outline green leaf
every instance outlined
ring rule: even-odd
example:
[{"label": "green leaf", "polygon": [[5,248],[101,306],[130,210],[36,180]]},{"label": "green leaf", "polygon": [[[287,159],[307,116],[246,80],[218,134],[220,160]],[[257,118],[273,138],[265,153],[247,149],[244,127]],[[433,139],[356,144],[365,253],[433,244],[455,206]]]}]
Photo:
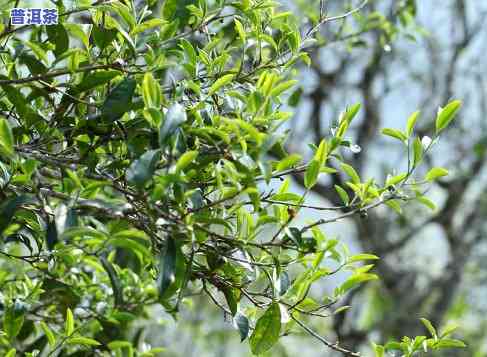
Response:
[{"label": "green leaf", "polygon": [[144,102],[146,107],[151,108],[160,108],[162,101],[162,94],[160,86],[158,82],[154,78],[151,72],[146,72],[143,79],[142,85]]},{"label": "green leaf", "polygon": [[75,87],[75,91],[79,93],[90,90],[98,86],[103,85],[109,82],[113,79],[121,74],[121,72],[114,70],[109,70],[103,71],[90,72],[84,76],[80,84]]},{"label": "green leaf", "polygon": [[56,345],[56,340],[55,336],[53,332],[49,327],[43,320],[42,322],[41,320],[40,325],[47,339],[50,346],[53,347]]},{"label": "green leaf", "polygon": [[451,334],[456,330],[457,330],[459,326],[455,324],[448,326],[441,332],[440,338],[443,338]]},{"label": "green leaf", "polygon": [[185,26],[188,22],[190,16],[190,12],[186,6],[197,3],[195,0],[165,0],[162,9],[162,13],[165,19],[171,21],[178,21],[178,25],[181,27]]},{"label": "green leaf", "polygon": [[15,357],[16,355],[16,350],[15,348],[11,348],[7,353],[5,356],[6,357]]},{"label": "green leaf", "polygon": [[74,318],[72,312],[70,308],[67,308],[66,312],[65,331],[65,336],[71,336],[74,332]]},{"label": "green leaf", "polygon": [[414,140],[413,145],[413,167],[415,167],[421,162],[423,155],[423,147],[420,139],[418,137]]},{"label": "green leaf", "polygon": [[272,97],[276,97],[294,86],[298,81],[296,80],[291,80],[284,82],[277,85],[272,89],[270,94]]},{"label": "green leaf", "polygon": [[351,263],[361,261],[372,260],[376,260],[381,259],[377,256],[372,254],[368,254],[362,253],[364,254],[358,254],[351,257],[346,261],[349,263]]},{"label": "green leaf", "polygon": [[325,163],[328,153],[328,145],[325,139],[323,139],[320,143],[320,144],[314,155],[314,160],[318,161],[320,164],[320,166],[323,166]]},{"label": "green leaf", "polygon": [[373,274],[365,273],[361,273],[363,274],[354,274],[347,279],[340,287],[339,290],[340,290],[342,294],[346,292],[361,283],[372,280],[376,280],[378,279],[377,275]]},{"label": "green leaf", "polygon": [[101,343],[93,339],[86,337],[76,336],[78,337],[72,337],[67,340],[67,343],[70,344],[82,345],[89,346],[96,346],[101,345]]},{"label": "green leaf", "polygon": [[427,181],[433,181],[438,178],[441,177],[448,175],[448,170],[445,169],[440,167],[434,167],[426,174],[425,179]]},{"label": "green leaf", "polygon": [[158,281],[159,293],[159,297],[162,299],[169,286],[175,282],[176,266],[176,256],[177,254],[175,241],[172,237],[168,237],[166,242],[166,246],[160,258],[160,268]]},{"label": "green leaf", "polygon": [[360,183],[360,178],[358,174],[353,167],[347,164],[343,163],[341,165],[342,170],[351,178],[352,182],[356,184]]},{"label": "green leaf", "polygon": [[34,42],[29,41],[25,41],[25,44],[31,49],[34,54],[36,58],[42,61],[46,64],[48,63],[48,60],[47,55],[43,48],[38,44]]},{"label": "green leaf", "polygon": [[17,302],[12,305],[8,307],[5,311],[3,318],[3,330],[11,341],[18,335],[24,323],[24,319],[25,307],[18,302]]},{"label": "green leaf", "polygon": [[462,105],[462,102],[458,100],[455,100],[446,105],[443,109],[439,110],[439,112],[436,121],[436,134],[440,133],[444,129],[448,126],[455,117]]},{"label": "green leaf", "polygon": [[137,25],[135,27],[131,32],[130,34],[132,35],[136,35],[143,32],[153,28],[156,27],[160,27],[166,23],[163,19],[153,18]]},{"label": "green leaf", "polygon": [[337,185],[334,185],[334,187],[341,199],[343,203],[347,206],[349,205],[350,200],[348,195],[346,191],[341,187]]},{"label": "green leaf", "polygon": [[46,30],[48,37],[49,41],[56,46],[53,52],[57,58],[69,49],[69,38],[68,34],[66,30],[62,24],[59,24],[51,26],[46,26]]},{"label": "green leaf", "polygon": [[349,123],[349,125],[356,116],[360,110],[362,104],[358,103],[354,105],[353,105],[346,110],[342,115],[341,121],[345,121]]},{"label": "green leaf", "polygon": [[316,183],[320,172],[320,162],[316,160],[312,160],[308,166],[305,173],[304,182],[305,187],[308,189],[312,188]]},{"label": "green leaf", "polygon": [[238,305],[237,300],[234,293],[232,288],[225,286],[222,290],[226,300],[229,308],[232,315],[233,317],[237,313]]},{"label": "green leaf", "polygon": [[14,155],[14,139],[12,131],[8,122],[6,119],[0,118],[0,153],[2,153],[6,156],[10,158]]},{"label": "green leaf", "polygon": [[467,345],[463,342],[459,340],[453,339],[442,339],[434,346],[438,349],[457,348],[465,348],[466,346]]},{"label": "green leaf", "polygon": [[28,196],[23,195],[19,196],[15,196],[0,204],[0,233],[2,233],[9,225],[17,209],[24,204],[29,202],[32,200]]},{"label": "green leaf", "polygon": [[102,116],[111,121],[118,120],[125,113],[131,109],[132,99],[136,86],[136,81],[131,78],[125,78],[109,93],[106,99],[101,108]]},{"label": "green leaf", "polygon": [[228,74],[219,78],[213,83],[208,92],[208,96],[211,96],[221,88],[231,82],[235,76],[234,74]]},{"label": "green leaf", "polygon": [[188,151],[183,154],[178,160],[176,164],[176,173],[178,173],[182,171],[183,170],[195,160],[198,155],[198,151]]},{"label": "green leaf", "polygon": [[94,25],[93,25],[92,29],[91,34],[93,41],[98,48],[103,51],[116,37],[118,32],[116,29],[112,28],[110,29]]},{"label": "green leaf", "polygon": [[372,347],[373,347],[375,353],[375,357],[384,357],[385,351],[385,350],[384,346],[378,345],[374,343],[372,343]]},{"label": "green leaf", "polygon": [[159,144],[161,148],[164,148],[172,135],[180,125],[186,121],[186,112],[184,107],[177,103],[170,107],[165,117],[163,122],[160,127],[159,132]]},{"label": "green leaf", "polygon": [[393,185],[395,185],[403,181],[408,175],[407,173],[402,173],[404,174],[401,174],[388,178],[385,184],[386,187]]},{"label": "green leaf", "polygon": [[412,134],[417,120],[420,114],[420,111],[416,111],[408,118],[406,128],[406,133],[407,137],[410,137]]},{"label": "green leaf", "polygon": [[416,198],[418,201],[419,202],[433,211],[435,211],[437,207],[436,206],[434,202],[433,202],[429,199],[423,196],[420,196]]},{"label": "green leaf", "polygon": [[142,155],[139,159],[134,161],[127,170],[126,175],[127,179],[129,183],[133,184],[139,188],[141,188],[152,178],[157,167],[157,163],[158,163],[161,157],[161,150],[150,150]]},{"label": "green leaf", "polygon": [[48,250],[52,251],[53,250],[55,245],[58,241],[58,234],[55,221],[54,220],[50,220],[47,225],[46,234],[46,243]]},{"label": "green leaf", "polygon": [[435,340],[437,338],[437,334],[436,330],[433,326],[430,321],[424,318],[420,318],[420,320],[429,332],[433,338],[434,336]]},{"label": "green leaf", "polygon": [[398,130],[390,128],[386,128],[382,130],[382,132],[383,134],[397,139],[403,142],[407,141],[407,137],[405,134]]},{"label": "green leaf", "polygon": [[276,169],[278,171],[282,171],[290,168],[293,167],[300,162],[302,158],[301,155],[296,154],[292,154],[284,158],[277,164]]},{"label": "green leaf", "polygon": [[239,331],[240,335],[240,341],[242,342],[247,338],[249,331],[249,322],[247,317],[238,311],[233,318],[233,323],[236,329]]},{"label": "green leaf", "polygon": [[287,202],[297,202],[301,201],[302,197],[301,195],[289,192],[285,193],[282,193],[276,194],[270,197],[270,199],[274,201]]},{"label": "green leaf", "polygon": [[259,319],[256,324],[255,329],[250,338],[250,346],[253,354],[258,355],[267,351],[278,341],[280,335],[281,325],[281,315],[279,306],[277,303],[273,303]]},{"label": "green leaf", "polygon": [[238,19],[234,18],[235,28],[239,36],[243,43],[246,39],[246,34],[244,28],[242,24]]}]

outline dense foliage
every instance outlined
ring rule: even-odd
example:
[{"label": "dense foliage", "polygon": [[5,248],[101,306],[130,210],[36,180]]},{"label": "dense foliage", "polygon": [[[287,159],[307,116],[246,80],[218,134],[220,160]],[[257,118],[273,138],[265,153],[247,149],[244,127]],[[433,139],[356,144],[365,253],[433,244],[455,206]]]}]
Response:
[{"label": "dense foliage", "polygon": [[[332,17],[319,8],[306,29],[290,12],[281,12],[277,3],[265,0],[229,1],[166,1],[162,4],[129,2],[97,3],[69,10],[58,1],[61,25],[38,27],[0,27],[2,71],[0,81],[0,234],[0,311],[1,315],[0,352],[9,355],[77,355],[156,355],[160,349],[145,350],[127,331],[134,319],[148,316],[151,305],[160,304],[176,317],[184,301],[200,293],[230,317],[243,342],[247,338],[253,355],[267,352],[281,336],[304,331],[332,349],[354,357],[359,355],[323,338],[307,324],[308,319],[326,318],[343,310],[334,308],[355,286],[377,278],[368,262],[379,258],[371,252],[354,255],[337,239],[327,235],[321,226],[357,215],[366,221],[368,211],[384,204],[397,212],[406,201],[416,200],[428,206],[434,206],[425,194],[430,183],[448,173],[441,167],[433,167],[423,178],[415,172],[460,108],[460,101],[451,101],[438,111],[430,137],[417,135],[414,130],[419,111],[404,119],[404,129],[385,128],[382,133],[397,140],[408,160],[407,170],[378,179],[360,177],[348,158],[361,149],[345,135],[360,109],[359,103],[344,110],[331,134],[309,148],[309,158],[285,152],[287,110],[299,101],[300,90],[293,91],[296,63],[312,64],[305,48],[315,45],[313,37],[319,27],[358,13],[362,6]],[[379,357],[387,351],[402,350],[406,357],[418,351],[464,346],[460,341],[448,338],[451,328],[439,333],[423,318],[430,337],[420,336],[373,347]],[[316,184],[336,174],[346,183],[334,187],[341,206],[317,207],[307,204],[307,195]],[[312,285],[347,270],[348,276],[319,300],[311,294]],[[383,26],[386,41],[395,33],[378,15],[357,19],[358,33],[372,26]],[[323,218],[298,227],[294,222],[303,207],[322,211]],[[289,175],[302,174],[305,193],[291,192]],[[89,16],[92,25],[76,25],[76,16]]]}]

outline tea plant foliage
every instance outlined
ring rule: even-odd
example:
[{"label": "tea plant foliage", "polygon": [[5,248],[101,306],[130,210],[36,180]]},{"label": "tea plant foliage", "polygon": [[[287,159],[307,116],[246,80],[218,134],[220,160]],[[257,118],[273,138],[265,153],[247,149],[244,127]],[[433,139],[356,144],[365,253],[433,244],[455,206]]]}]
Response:
[{"label": "tea plant foliage", "polygon": [[[368,211],[383,206],[398,211],[413,199],[434,207],[425,194],[432,182],[447,174],[445,168],[433,168],[424,176],[416,173],[425,156],[462,106],[454,100],[438,110],[437,118],[420,118],[417,111],[404,123],[404,128],[387,128],[382,131],[404,149],[409,165],[386,178],[361,177],[349,161],[353,145],[345,135],[360,111],[360,104],[345,106],[335,129],[316,146],[310,145],[308,157],[286,153],[286,121],[299,97],[295,68],[298,63],[312,64],[306,50],[320,29],[348,17],[355,17],[360,31],[379,27],[386,39],[394,36],[394,29],[380,17],[361,18],[360,11],[367,1],[336,15],[325,13],[322,2],[308,26],[276,1],[168,0],[159,2],[81,2],[75,9],[57,1],[60,24],[53,26],[11,26],[6,18],[0,28],[1,53],[0,96],[0,354],[8,356],[64,355],[68,356],[121,355],[153,356],[165,346],[142,351],[126,332],[136,318],[148,318],[151,306],[159,305],[175,317],[193,295],[202,295],[233,323],[235,331],[257,356],[268,351],[285,335],[307,332],[326,347],[350,356],[359,355],[324,337],[308,323],[341,312],[333,306],[358,285],[380,278],[373,273],[374,252],[352,255],[339,239],[326,233],[326,225],[358,214],[366,220]],[[462,342],[447,338],[452,330],[439,333],[424,319],[430,337],[418,336],[374,347],[377,357],[395,349],[410,357],[418,351],[463,346]],[[317,182],[332,175],[344,176],[346,184],[335,188],[344,205],[337,207],[309,206],[307,195]],[[330,289],[330,295],[318,297],[311,294],[313,284],[326,284],[338,271],[349,271],[348,277]],[[430,120],[437,125],[427,145],[414,132],[415,120]],[[306,191],[293,193],[290,175],[301,172]],[[302,215],[303,209],[318,210],[321,218],[313,221]],[[89,17],[89,25],[78,23]]]}]

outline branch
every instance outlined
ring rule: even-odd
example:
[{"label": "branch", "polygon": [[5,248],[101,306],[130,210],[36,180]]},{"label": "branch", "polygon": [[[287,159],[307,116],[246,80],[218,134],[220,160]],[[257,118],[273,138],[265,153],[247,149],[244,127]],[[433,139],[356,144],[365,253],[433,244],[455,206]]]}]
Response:
[{"label": "branch", "polygon": [[112,68],[115,69],[122,70],[121,65],[114,63],[110,64],[102,65],[93,65],[89,66],[81,67],[73,71],[66,69],[57,70],[43,74],[24,78],[7,80],[0,80],[0,86],[2,85],[19,84],[48,79],[64,75],[89,71],[101,69],[108,69]]},{"label": "branch", "polygon": [[357,357],[361,357],[361,354],[359,353],[348,350],[338,345],[338,342],[334,343],[332,343],[327,340],[314,331],[302,322],[294,317],[295,316],[291,315],[291,318],[308,333],[317,339],[328,347],[336,351],[341,353],[346,356]]}]

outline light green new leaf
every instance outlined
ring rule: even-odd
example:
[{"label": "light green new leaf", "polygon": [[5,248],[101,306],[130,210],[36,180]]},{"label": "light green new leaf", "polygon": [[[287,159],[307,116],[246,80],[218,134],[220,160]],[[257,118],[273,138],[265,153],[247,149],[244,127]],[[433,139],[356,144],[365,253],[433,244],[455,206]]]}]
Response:
[{"label": "light green new leaf", "polygon": [[319,161],[315,160],[312,160],[309,164],[306,170],[304,180],[305,187],[308,189],[312,188],[316,183],[320,172],[320,165]]},{"label": "light green new leaf", "polygon": [[151,108],[160,108],[162,101],[162,96],[161,89],[159,83],[155,80],[151,72],[146,72],[143,79],[142,85],[144,102],[146,107]]},{"label": "light green new leaf", "polygon": [[176,164],[176,173],[180,172],[194,161],[198,155],[198,151],[188,151],[183,154],[178,160]]},{"label": "light green new leaf", "polygon": [[273,303],[263,315],[259,319],[256,324],[255,329],[250,338],[250,346],[253,354],[258,355],[267,351],[278,341],[281,328],[281,314],[279,306],[277,303]]},{"label": "light green new leaf", "polygon": [[358,254],[351,257],[346,261],[349,263],[351,263],[361,261],[372,260],[376,260],[381,259],[377,256],[372,254],[368,254],[364,253],[362,254]]},{"label": "light green new leaf", "polygon": [[239,20],[235,18],[234,21],[236,30],[239,35],[240,38],[244,43],[246,39],[246,34],[244,28],[242,24]]},{"label": "light green new leaf", "polygon": [[8,122],[6,119],[0,118],[0,153],[4,154],[8,157],[12,157],[14,153],[14,139],[12,131]]},{"label": "light green new leaf", "polygon": [[325,139],[323,139],[320,143],[320,144],[314,155],[314,159],[320,163],[320,166],[323,166],[326,160],[328,152],[328,145]]},{"label": "light green new leaf", "polygon": [[413,167],[415,167],[421,162],[423,155],[423,147],[420,139],[418,137],[414,139],[413,146]]},{"label": "light green new leaf", "polygon": [[386,128],[382,130],[382,132],[383,134],[397,139],[403,142],[407,141],[407,137],[405,134],[398,130],[390,128]]},{"label": "light green new leaf", "polygon": [[232,81],[235,76],[234,74],[229,74],[225,75],[216,80],[210,88],[208,94],[208,96],[210,96],[217,92],[218,90]]},{"label": "light green new leaf", "polygon": [[409,117],[407,121],[406,132],[407,137],[410,137],[412,134],[417,120],[420,114],[420,111],[416,111]]},{"label": "light green new leaf", "polygon": [[341,199],[343,203],[347,206],[349,205],[350,200],[348,195],[346,191],[341,187],[337,185],[334,185],[334,187]]},{"label": "light green new leaf", "polygon": [[466,346],[466,344],[462,341],[455,339],[442,339],[434,346],[439,349],[456,348],[465,348]]},{"label": "light green new leaf", "polygon": [[360,178],[358,174],[353,167],[347,164],[343,163],[341,165],[342,170],[351,178],[352,182],[356,184],[360,183]]},{"label": "light green new leaf", "polygon": [[302,157],[300,155],[296,154],[292,154],[284,158],[277,164],[276,169],[278,171],[282,171],[288,169],[292,167],[301,161]]},{"label": "light green new leaf", "polygon": [[44,321],[42,321],[41,320],[40,325],[44,333],[45,334],[49,344],[52,347],[54,347],[56,343],[56,339],[54,333]]},{"label": "light green new leaf", "polygon": [[420,318],[420,320],[429,332],[433,338],[434,336],[435,340],[437,338],[437,334],[436,330],[433,326],[430,321],[424,318]]},{"label": "light green new leaf", "polygon": [[445,169],[440,167],[434,167],[426,174],[425,179],[427,181],[432,181],[440,177],[442,177],[448,175],[448,170]]},{"label": "light green new leaf", "polygon": [[291,80],[284,82],[277,85],[271,90],[270,94],[272,97],[276,97],[280,95],[282,93],[293,87],[298,81],[294,80]]},{"label": "light green new leaf", "polygon": [[72,337],[67,340],[68,345],[69,344],[73,344],[89,346],[96,346],[101,345],[101,343],[95,340],[90,338],[84,337],[78,336],[80,337]]},{"label": "light green new leaf", "polygon": [[72,335],[74,331],[74,318],[72,312],[70,308],[67,308],[66,312],[65,331],[65,335],[68,336]]},{"label": "light green new leaf", "polygon": [[462,105],[462,102],[458,100],[455,100],[446,105],[444,108],[439,111],[436,121],[436,134],[440,133],[444,129],[448,126],[455,117]]},{"label": "light green new leaf", "polygon": [[339,290],[343,293],[344,293],[361,283],[372,280],[376,280],[379,278],[374,274],[365,273],[361,274],[355,274],[351,276],[341,285]]}]

